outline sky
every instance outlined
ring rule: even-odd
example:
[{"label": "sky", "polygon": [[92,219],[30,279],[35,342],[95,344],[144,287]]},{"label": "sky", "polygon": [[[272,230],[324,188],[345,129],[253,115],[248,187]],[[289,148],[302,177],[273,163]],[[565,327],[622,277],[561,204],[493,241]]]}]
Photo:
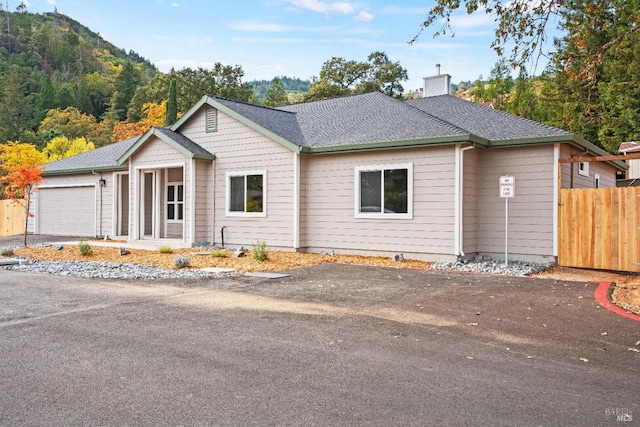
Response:
[{"label": "sky", "polygon": [[[57,11],[76,20],[118,47],[134,51],[154,64],[163,72],[185,68],[211,68],[217,61],[224,65],[241,66],[245,74],[243,81],[271,79],[279,75],[307,79],[319,75],[324,62],[336,56],[347,60],[366,61],[368,55],[375,51],[384,51],[392,62],[397,62],[408,71],[409,80],[402,84],[406,92],[422,88],[422,78],[436,74],[436,64],[441,64],[441,72],[452,75],[452,82],[474,81],[481,76],[488,77],[498,58],[490,46],[493,39],[494,17],[481,13],[471,15],[461,12],[451,20],[455,36],[431,36],[437,27],[424,30],[415,44],[408,43],[419,31],[433,0],[117,0],[102,1],[90,0],[24,0],[30,13],[40,13]],[[19,0],[5,0],[3,6],[12,12],[19,5]]]}]

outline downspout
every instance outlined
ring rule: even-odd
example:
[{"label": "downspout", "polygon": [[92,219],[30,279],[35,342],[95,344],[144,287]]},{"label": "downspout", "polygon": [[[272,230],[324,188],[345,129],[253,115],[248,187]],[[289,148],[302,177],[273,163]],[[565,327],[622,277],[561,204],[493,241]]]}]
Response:
[{"label": "downspout", "polygon": [[[554,184],[553,193],[553,201],[554,199],[553,208],[553,254],[557,262],[559,243],[559,235],[558,231],[559,223],[559,214],[560,194],[562,174],[560,161],[560,144],[555,143],[553,153],[554,161],[554,175],[553,180]],[[571,165],[573,165],[572,161]]]},{"label": "downspout", "polygon": [[300,181],[300,156],[299,152],[293,152],[294,170],[294,197],[293,216],[294,214],[293,223],[293,248],[296,250],[300,248]]},{"label": "downspout", "polygon": [[195,234],[196,226],[195,222],[196,218],[196,176],[197,160],[192,158],[190,166],[190,181],[189,185],[190,211],[190,217],[189,238],[187,242],[191,248],[195,245]]},{"label": "downspout", "polygon": [[464,209],[463,205],[464,201],[464,152],[474,148],[474,144],[462,148],[460,144],[455,145],[455,189],[454,187],[455,196],[454,217],[455,215],[454,234],[454,254],[458,257],[464,257],[465,255],[463,248],[463,235],[464,223],[463,219]]}]

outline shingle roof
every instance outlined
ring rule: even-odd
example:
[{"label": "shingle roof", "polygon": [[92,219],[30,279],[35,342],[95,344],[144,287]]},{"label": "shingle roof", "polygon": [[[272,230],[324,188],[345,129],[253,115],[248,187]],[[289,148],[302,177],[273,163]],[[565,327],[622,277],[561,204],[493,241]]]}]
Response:
[{"label": "shingle roof", "polygon": [[295,114],[279,109],[267,108],[250,104],[215,97],[211,97],[216,101],[243,116],[298,146],[306,146],[305,137],[302,132]]},{"label": "shingle roof", "polygon": [[640,151],[640,141],[629,141],[627,142],[622,142],[620,146],[618,151],[622,153],[629,153],[636,152]]},{"label": "shingle roof", "polygon": [[212,157],[214,155],[195,142],[178,132],[171,130],[167,128],[153,128],[166,136],[179,145],[183,147],[189,152],[197,156]]},{"label": "shingle roof", "polygon": [[306,147],[325,147],[423,139],[462,136],[469,133],[423,112],[410,108],[404,103],[379,92],[356,95],[279,107],[278,110],[293,112],[304,135]]},{"label": "shingle roof", "polygon": [[501,140],[561,136],[565,135],[570,139],[572,134],[563,130],[494,109],[449,95],[442,95],[430,97],[413,99],[406,101],[407,104],[428,113],[464,130],[485,139],[497,141]]},{"label": "shingle roof", "polygon": [[123,154],[136,142],[139,137],[135,137],[120,142],[107,145],[90,151],[49,163],[45,164],[45,170],[44,175],[54,172],[62,171],[75,170],[79,171],[86,170],[97,170],[109,168],[118,168],[117,159]]},{"label": "shingle roof", "polygon": [[[206,104],[224,108],[249,125],[256,124],[258,130],[265,129],[280,138],[283,144],[319,152],[407,145],[472,141],[482,143],[531,140],[544,141],[565,139],[571,141],[574,134],[449,95],[444,95],[401,101],[378,92],[370,93],[270,108],[205,95],[187,114],[189,116]],[[46,173],[60,173],[119,167],[118,161],[124,162],[148,137],[154,134],[161,137],[188,156],[199,158],[213,159],[214,155],[201,146],[179,132],[180,121],[171,128],[152,128],[141,138],[134,138],[45,165]]]}]

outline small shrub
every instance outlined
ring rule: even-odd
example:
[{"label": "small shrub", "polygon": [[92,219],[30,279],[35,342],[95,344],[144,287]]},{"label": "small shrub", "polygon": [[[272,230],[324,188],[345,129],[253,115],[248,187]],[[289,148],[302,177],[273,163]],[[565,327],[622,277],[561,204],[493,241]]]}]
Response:
[{"label": "small shrub", "polygon": [[4,257],[13,256],[14,253],[13,248],[3,248],[1,249],[0,250],[0,256],[6,256]]},{"label": "small shrub", "polygon": [[162,246],[159,248],[159,252],[162,254],[171,254],[173,251],[171,247],[169,246]]},{"label": "small shrub", "polygon": [[229,256],[229,252],[223,249],[219,249],[211,252],[210,255],[213,258],[225,258]]},{"label": "small shrub", "polygon": [[268,257],[268,253],[266,245],[266,242],[264,241],[257,240],[253,245],[252,254],[254,259],[258,261],[265,261]]},{"label": "small shrub", "polygon": [[79,247],[80,253],[84,256],[90,254],[92,250],[91,247],[86,238],[80,238],[78,239],[79,243]]},{"label": "small shrub", "polygon": [[174,267],[178,269],[188,267],[190,266],[190,257],[186,255],[183,255],[175,257],[174,262]]}]

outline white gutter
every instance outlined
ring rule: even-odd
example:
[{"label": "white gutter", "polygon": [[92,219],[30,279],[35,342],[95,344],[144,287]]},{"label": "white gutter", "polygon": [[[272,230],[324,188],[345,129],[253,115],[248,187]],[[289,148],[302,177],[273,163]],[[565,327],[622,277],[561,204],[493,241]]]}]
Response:
[{"label": "white gutter", "polygon": [[464,223],[463,219],[464,209],[463,205],[464,203],[463,191],[464,185],[464,151],[466,151],[474,148],[474,145],[467,146],[463,148],[459,143],[455,147],[455,186],[454,190],[455,194],[454,211],[455,220],[454,229],[454,254],[457,256],[464,256],[463,245],[463,235]]}]

